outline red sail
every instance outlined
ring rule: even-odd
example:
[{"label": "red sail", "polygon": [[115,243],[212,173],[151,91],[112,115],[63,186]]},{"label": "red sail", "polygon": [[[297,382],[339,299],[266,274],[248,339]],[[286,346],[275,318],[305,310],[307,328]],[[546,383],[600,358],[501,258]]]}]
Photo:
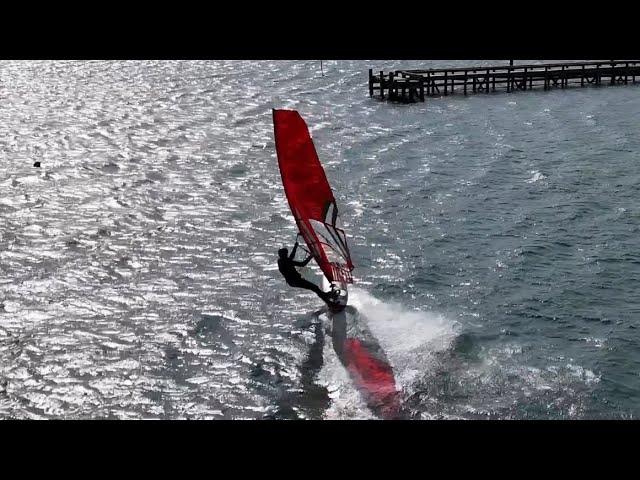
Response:
[{"label": "red sail", "polygon": [[338,213],[336,202],[317,154],[306,124],[297,111],[283,110],[273,110],[273,116],[276,148],[279,166],[286,195],[299,230],[316,261],[329,281],[353,282],[350,273],[353,268],[344,231],[337,227]]}]

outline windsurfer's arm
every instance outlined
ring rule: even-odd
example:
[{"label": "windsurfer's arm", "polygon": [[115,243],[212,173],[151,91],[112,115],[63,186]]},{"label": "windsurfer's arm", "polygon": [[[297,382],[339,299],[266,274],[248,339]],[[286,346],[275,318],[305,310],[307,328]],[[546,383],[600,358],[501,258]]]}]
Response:
[{"label": "windsurfer's arm", "polygon": [[295,261],[292,263],[296,266],[298,266],[303,267],[307,265],[313,257],[310,255],[303,261]]},{"label": "windsurfer's arm", "polygon": [[300,244],[296,241],[292,250],[289,256],[289,259],[292,260],[294,259],[297,249],[299,245]]}]

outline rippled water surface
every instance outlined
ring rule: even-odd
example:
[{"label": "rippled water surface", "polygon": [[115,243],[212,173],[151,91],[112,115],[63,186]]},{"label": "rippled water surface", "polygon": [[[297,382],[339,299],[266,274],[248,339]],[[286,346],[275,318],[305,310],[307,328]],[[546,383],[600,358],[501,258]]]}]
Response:
[{"label": "rippled water surface", "polygon": [[626,86],[446,97],[412,105],[390,105],[368,97],[366,70],[464,64],[469,62],[324,62],[324,78],[317,61],[105,62],[0,62],[0,418],[376,418],[331,347],[329,321],[316,295],[287,288],[276,269],[276,248],[293,242],[296,232],[282,189],[275,156],[270,108],[297,108],[307,121],[338,201],[356,266],[351,301],[363,324],[386,354],[410,418],[635,418],[640,414],[639,159],[640,87]]}]

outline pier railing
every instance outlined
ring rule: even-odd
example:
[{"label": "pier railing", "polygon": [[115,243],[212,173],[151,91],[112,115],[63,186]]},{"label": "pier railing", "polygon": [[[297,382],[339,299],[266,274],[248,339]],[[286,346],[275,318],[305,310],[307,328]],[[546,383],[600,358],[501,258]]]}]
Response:
[{"label": "pier railing", "polygon": [[498,89],[504,89],[508,92],[542,87],[545,91],[551,88],[565,88],[571,85],[587,86],[591,85],[636,83],[636,77],[640,77],[640,60],[617,60],[611,61],[556,63],[534,64],[507,66],[493,66],[414,70],[399,70],[388,72],[380,71],[378,76],[369,69],[369,95],[374,96],[377,90],[381,99],[405,102],[424,101],[425,96],[445,96],[457,93],[485,93],[494,92]]}]

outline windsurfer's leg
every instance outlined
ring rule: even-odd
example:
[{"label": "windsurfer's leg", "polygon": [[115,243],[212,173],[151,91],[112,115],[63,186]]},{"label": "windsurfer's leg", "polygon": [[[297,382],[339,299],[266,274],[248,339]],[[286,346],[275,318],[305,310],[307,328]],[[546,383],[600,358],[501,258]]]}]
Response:
[{"label": "windsurfer's leg", "polygon": [[320,289],[317,285],[305,279],[299,279],[292,286],[305,289],[310,290],[316,293],[323,301],[327,301],[327,294]]}]

